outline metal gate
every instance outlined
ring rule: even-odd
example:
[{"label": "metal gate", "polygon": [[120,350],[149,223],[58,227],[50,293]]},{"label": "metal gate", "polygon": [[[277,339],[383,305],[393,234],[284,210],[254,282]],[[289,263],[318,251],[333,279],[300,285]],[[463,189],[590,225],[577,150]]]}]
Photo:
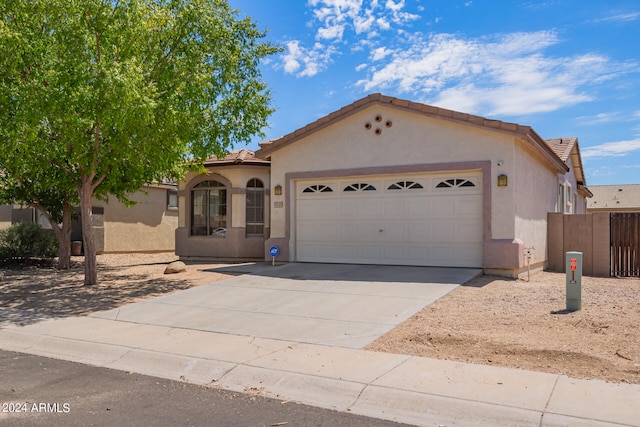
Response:
[{"label": "metal gate", "polygon": [[610,214],[611,258],[611,276],[633,276],[640,277],[640,212],[623,213],[618,212]]}]

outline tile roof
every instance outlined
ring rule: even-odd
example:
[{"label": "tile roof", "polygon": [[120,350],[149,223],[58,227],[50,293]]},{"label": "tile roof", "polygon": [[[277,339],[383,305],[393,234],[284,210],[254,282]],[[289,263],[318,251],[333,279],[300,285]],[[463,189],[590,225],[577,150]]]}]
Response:
[{"label": "tile roof", "polygon": [[577,137],[570,137],[568,138],[557,138],[544,140],[554,152],[565,162],[567,161],[571,153],[572,149],[577,143]]},{"label": "tile roof", "polygon": [[255,153],[253,151],[245,149],[239,149],[241,150],[236,150],[226,153],[225,157],[221,159],[216,158],[212,158],[205,161],[205,166],[212,165],[221,165],[240,164],[269,165],[270,161],[256,157]]},{"label": "tile roof", "polygon": [[255,154],[259,157],[268,159],[273,152],[291,143],[331,124],[341,119],[357,112],[373,104],[381,104],[433,117],[487,128],[502,132],[515,134],[532,145],[538,152],[559,170],[567,171],[568,167],[537,133],[531,127],[482,117],[393,97],[387,96],[379,93],[375,93],[362,98],[307,125],[293,132],[278,138],[259,143],[261,149]]},{"label": "tile roof", "polygon": [[626,185],[613,185],[593,186],[589,187],[593,194],[593,198],[588,200],[587,208],[591,210],[596,210],[600,209],[610,211],[615,211],[616,209],[625,210],[636,210],[640,211],[640,184],[630,184]]},{"label": "tile roof", "polygon": [[545,141],[549,147],[553,150],[560,159],[566,163],[571,156],[572,164],[577,183],[584,188],[586,185],[586,179],[580,154],[578,138],[576,137],[570,137],[566,138],[562,138],[548,139]]}]

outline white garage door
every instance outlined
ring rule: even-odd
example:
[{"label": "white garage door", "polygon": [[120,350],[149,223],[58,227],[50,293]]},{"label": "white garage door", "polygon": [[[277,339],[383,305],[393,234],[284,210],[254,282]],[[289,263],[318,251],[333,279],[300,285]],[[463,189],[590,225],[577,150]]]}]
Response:
[{"label": "white garage door", "polygon": [[482,185],[481,172],[471,173],[357,177],[326,180],[308,180],[296,182],[295,239],[296,261],[404,265],[482,267]]}]

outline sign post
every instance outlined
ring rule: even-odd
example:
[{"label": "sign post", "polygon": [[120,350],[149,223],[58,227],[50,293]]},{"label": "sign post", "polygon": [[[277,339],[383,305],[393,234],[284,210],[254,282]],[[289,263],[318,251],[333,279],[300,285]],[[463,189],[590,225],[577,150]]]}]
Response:
[{"label": "sign post", "polygon": [[269,251],[269,252],[272,257],[272,266],[275,266],[275,257],[277,257],[279,253],[279,249],[278,246],[272,246]]},{"label": "sign post", "polygon": [[582,252],[566,252],[565,256],[566,258],[566,306],[568,311],[575,311],[581,309],[581,290],[582,268]]}]

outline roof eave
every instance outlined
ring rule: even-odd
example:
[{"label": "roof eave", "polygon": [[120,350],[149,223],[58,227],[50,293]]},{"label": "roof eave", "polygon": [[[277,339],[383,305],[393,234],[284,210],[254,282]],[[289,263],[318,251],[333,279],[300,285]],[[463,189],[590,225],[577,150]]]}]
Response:
[{"label": "roof eave", "polygon": [[260,148],[255,154],[257,158],[270,159],[272,153],[306,136],[358,112],[367,107],[374,104],[379,104],[404,110],[435,118],[483,128],[494,131],[523,137],[548,161],[560,172],[566,173],[569,168],[535,131],[531,127],[473,115],[383,95],[375,92],[323,117],[293,132],[276,139],[259,143]]}]

